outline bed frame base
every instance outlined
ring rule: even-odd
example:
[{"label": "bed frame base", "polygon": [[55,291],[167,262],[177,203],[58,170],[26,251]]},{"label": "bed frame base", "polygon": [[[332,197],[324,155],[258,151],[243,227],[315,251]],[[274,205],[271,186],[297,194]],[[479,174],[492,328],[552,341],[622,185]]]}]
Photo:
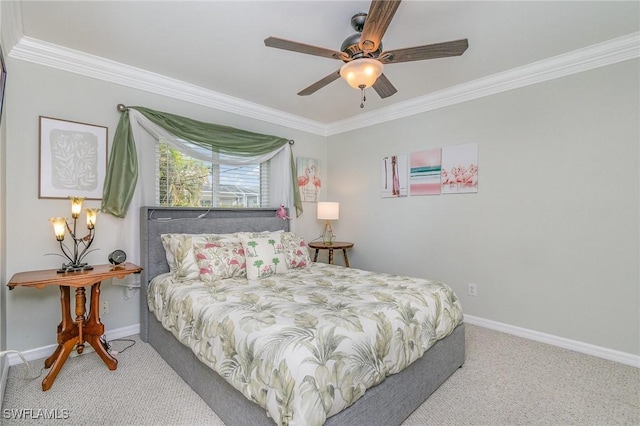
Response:
[{"label": "bed frame base", "polygon": [[[363,397],[346,410],[327,419],[325,426],[360,426],[364,425],[381,426],[399,425],[435,391],[452,374],[465,363],[464,343],[465,333],[463,323],[456,328],[452,334],[434,344],[422,357],[400,373],[390,376],[381,384],[367,390]],[[152,314],[149,319],[149,342],[161,356],[180,376],[212,409],[227,426],[263,426],[274,426],[274,421],[266,415],[266,410],[248,399],[220,376],[200,361],[190,348],[180,343]],[[399,399],[392,397],[402,395]]]},{"label": "bed frame base", "polygon": [[[289,223],[275,216],[277,209],[221,209],[165,207],[142,207],[140,212],[141,244],[141,263],[142,267],[140,297],[140,336],[142,341],[148,342],[191,388],[195,390],[227,426],[247,426],[274,425],[274,421],[266,415],[266,410],[248,399],[220,376],[200,361],[191,350],[166,330],[149,310],[147,304],[147,286],[151,278],[169,270],[160,237],[162,233],[176,232],[187,233],[228,233],[242,231],[289,230]],[[422,357],[400,373],[388,377],[380,384],[370,389],[349,408],[327,419],[325,426],[353,426],[370,425],[388,426],[399,425],[417,408],[452,374],[465,363],[465,337],[464,324],[460,324],[450,335],[434,344]]]}]

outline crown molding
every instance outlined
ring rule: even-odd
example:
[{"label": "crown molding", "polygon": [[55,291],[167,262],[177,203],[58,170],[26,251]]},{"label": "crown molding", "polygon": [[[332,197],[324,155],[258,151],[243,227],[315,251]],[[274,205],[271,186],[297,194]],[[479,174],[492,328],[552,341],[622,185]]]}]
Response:
[{"label": "crown molding", "polygon": [[165,96],[309,133],[324,136],[330,136],[406,117],[527,86],[640,57],[640,31],[631,34],[465,83],[347,119],[325,124],[190,84],[158,74],[28,37],[23,35],[10,52],[11,57]]},{"label": "crown molding", "polygon": [[29,37],[24,35],[8,55],[13,58],[125,86],[239,115],[307,132],[324,136],[326,132],[325,125],[318,122],[207,89],[175,79],[134,67]]},{"label": "crown molding", "polygon": [[625,36],[519,67],[462,84],[357,116],[353,118],[337,121],[327,125],[327,136],[338,134],[406,117],[519,88],[640,57],[640,31]]}]

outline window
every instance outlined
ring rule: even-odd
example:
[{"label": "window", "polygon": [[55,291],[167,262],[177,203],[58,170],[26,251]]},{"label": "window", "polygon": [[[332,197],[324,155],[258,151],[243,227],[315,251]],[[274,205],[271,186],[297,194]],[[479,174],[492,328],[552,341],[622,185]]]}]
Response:
[{"label": "window", "polygon": [[[268,205],[269,193],[269,162],[258,164],[240,166],[236,165],[215,164],[211,161],[204,161],[183,153],[161,141],[157,146],[157,177],[156,200],[159,205],[168,206],[213,207],[259,207]],[[184,143],[188,148],[214,160],[215,156],[224,163],[224,155],[211,152],[194,144]]]}]

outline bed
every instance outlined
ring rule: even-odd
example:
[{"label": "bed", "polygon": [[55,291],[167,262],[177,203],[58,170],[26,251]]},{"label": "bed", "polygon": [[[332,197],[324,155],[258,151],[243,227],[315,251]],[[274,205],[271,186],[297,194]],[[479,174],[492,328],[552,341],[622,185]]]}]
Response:
[{"label": "bed", "polygon": [[[338,327],[323,327],[323,344],[334,338],[343,353],[344,345],[360,348],[361,358],[366,358],[363,344],[371,340],[372,351],[401,354],[404,350],[375,346],[382,329],[389,333],[403,333],[403,328],[380,319],[379,313],[355,317],[348,315],[349,309],[340,309],[342,301],[327,303],[324,294],[306,287],[317,281],[321,286],[341,289],[335,297],[361,298],[360,286],[355,294],[345,285],[333,281],[342,279],[347,283],[357,279],[397,289],[420,284],[420,280],[321,264],[312,264],[259,280],[246,280],[230,286],[231,280],[203,283],[199,279],[175,284],[166,284],[172,279],[162,238],[168,234],[221,234],[271,232],[281,231],[289,235],[289,222],[276,216],[276,209],[229,209],[142,207],[140,213],[141,247],[140,335],[142,340],[149,343],[162,357],[203,399],[226,425],[320,424],[333,425],[399,425],[463,364],[465,357],[464,326],[461,312],[451,312],[438,319],[422,350],[414,349],[415,343],[403,352],[409,354],[401,362],[403,369],[395,374],[385,373],[386,377],[370,378],[365,392],[362,385],[354,385],[350,379],[345,385],[345,377],[350,377],[335,360],[317,361],[327,354],[308,352],[283,354],[284,344],[273,345],[273,338],[267,350],[252,347],[255,341],[262,340],[270,327],[284,326],[269,313],[267,320],[260,321],[262,312],[248,323],[246,313],[234,333],[244,330],[250,336],[261,336],[251,343],[251,352],[262,366],[276,364],[288,374],[275,375],[264,374],[265,367],[254,369],[249,378],[228,373],[229,360],[222,359],[224,353],[240,351],[231,347],[230,338],[206,339],[193,325],[205,317],[227,308],[211,307],[203,308],[194,320],[190,314],[174,314],[168,306],[178,304],[192,309],[193,301],[202,299],[202,294],[238,301],[235,306],[247,306],[246,297],[254,297],[267,286],[269,291],[275,289],[278,300],[272,304],[279,312],[290,312],[291,308],[283,308],[282,300],[302,300],[311,304],[288,316],[296,324],[299,335],[307,333],[302,327],[311,318],[303,311],[324,301],[342,320],[346,319],[364,341],[332,335]],[[447,297],[460,307],[454,293],[447,287],[435,282],[438,294],[437,308],[443,311],[449,308],[438,305]],[[287,369],[282,363],[284,358],[302,359],[306,366]],[[185,287],[193,287],[201,296],[186,296],[185,300],[175,302],[176,295],[185,293]],[[303,415],[299,414],[300,405],[313,406],[322,414],[322,405],[330,412],[319,415],[312,411]],[[395,303],[405,307],[405,315],[415,315],[415,301]],[[382,310],[389,306],[382,292],[375,292],[375,301]],[[217,329],[216,333],[228,326],[219,319],[205,329]],[[313,395],[321,397],[308,397],[306,402],[290,401],[291,395]],[[266,376],[264,385],[258,386],[253,383],[256,376]],[[308,351],[310,344],[299,344],[308,337],[299,337],[297,347]],[[232,287],[233,294],[219,296],[222,287]],[[279,280],[293,280],[298,290],[291,292],[291,285]],[[162,297],[170,290],[172,299],[163,305]],[[258,353],[274,354],[275,360],[258,357]],[[224,378],[213,370],[222,366]],[[324,382],[316,375],[333,377]],[[414,360],[416,350],[421,355]],[[334,383],[323,387],[319,383]]]}]

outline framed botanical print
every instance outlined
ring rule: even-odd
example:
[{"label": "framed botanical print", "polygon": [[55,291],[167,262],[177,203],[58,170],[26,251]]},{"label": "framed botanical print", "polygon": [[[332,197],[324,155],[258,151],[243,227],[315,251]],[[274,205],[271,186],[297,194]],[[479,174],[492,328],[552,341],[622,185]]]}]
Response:
[{"label": "framed botanical print", "polygon": [[48,117],[40,116],[39,147],[39,198],[67,198],[72,195],[89,199],[101,199],[107,163],[107,149],[108,127],[100,126]]}]

